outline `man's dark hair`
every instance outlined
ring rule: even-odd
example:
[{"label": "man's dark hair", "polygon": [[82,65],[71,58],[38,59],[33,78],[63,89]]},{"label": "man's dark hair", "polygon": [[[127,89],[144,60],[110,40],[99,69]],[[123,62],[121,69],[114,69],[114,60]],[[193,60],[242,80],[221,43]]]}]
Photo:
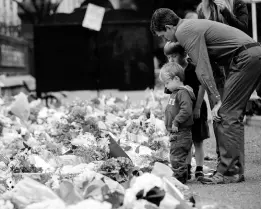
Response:
[{"label": "man's dark hair", "polygon": [[150,27],[153,34],[155,34],[156,30],[158,32],[162,31],[166,31],[165,25],[171,25],[176,26],[178,23],[180,19],[171,9],[165,8],[160,8],[155,11],[151,19],[151,27]]}]

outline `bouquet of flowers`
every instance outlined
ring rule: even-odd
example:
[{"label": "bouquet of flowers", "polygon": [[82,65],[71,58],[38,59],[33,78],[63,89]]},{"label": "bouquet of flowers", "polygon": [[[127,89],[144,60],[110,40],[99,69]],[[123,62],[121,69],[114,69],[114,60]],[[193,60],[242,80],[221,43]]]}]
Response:
[{"label": "bouquet of flowers", "polygon": [[103,163],[98,171],[100,173],[120,183],[122,183],[129,180],[129,176],[130,172],[134,167],[134,166],[130,159],[122,157],[117,157],[119,158],[112,158],[107,160]]}]

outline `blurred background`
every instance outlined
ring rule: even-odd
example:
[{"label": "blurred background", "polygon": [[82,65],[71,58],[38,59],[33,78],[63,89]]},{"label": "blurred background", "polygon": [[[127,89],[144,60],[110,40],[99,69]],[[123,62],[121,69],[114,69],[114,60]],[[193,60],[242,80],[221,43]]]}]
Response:
[{"label": "blurred background", "polygon": [[[152,35],[149,29],[151,15],[155,9],[163,7],[173,9],[181,18],[190,18],[195,15],[196,8],[202,0],[72,0],[0,0],[0,83],[3,94],[14,95],[21,91],[34,92],[40,97],[47,92],[92,90],[97,91],[108,89],[117,89],[121,91],[142,90],[149,88],[154,88],[158,85],[155,73],[166,61],[162,50],[164,41]],[[260,42],[261,38],[261,0],[246,0],[249,12],[249,35]],[[106,8],[100,32],[81,27],[88,3],[90,3]]]}]

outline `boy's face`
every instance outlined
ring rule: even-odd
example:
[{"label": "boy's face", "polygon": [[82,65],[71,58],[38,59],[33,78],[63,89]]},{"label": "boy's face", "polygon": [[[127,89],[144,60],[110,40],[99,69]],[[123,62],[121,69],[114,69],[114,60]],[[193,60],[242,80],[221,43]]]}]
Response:
[{"label": "boy's face", "polygon": [[180,64],[181,59],[181,55],[175,53],[171,55],[168,55],[167,57],[169,62],[175,62],[179,64]]},{"label": "boy's face", "polygon": [[175,54],[169,55],[167,57],[169,62],[175,62],[181,65],[183,64],[183,62],[186,57],[178,53],[173,53]]},{"label": "boy's face", "polygon": [[164,84],[165,84],[165,86],[168,90],[172,92],[178,87],[181,85],[181,82],[178,76],[176,76],[172,79],[167,79]]}]

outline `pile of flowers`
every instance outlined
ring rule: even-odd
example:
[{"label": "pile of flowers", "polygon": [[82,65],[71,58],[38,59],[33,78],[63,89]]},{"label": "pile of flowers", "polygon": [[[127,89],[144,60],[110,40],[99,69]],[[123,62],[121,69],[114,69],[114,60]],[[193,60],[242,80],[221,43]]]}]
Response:
[{"label": "pile of flowers", "polygon": [[121,99],[110,96],[103,96],[87,101],[76,100],[69,104],[65,104],[59,107],[47,108],[41,100],[34,101],[29,103],[25,95],[21,93],[10,102],[1,99],[0,118],[0,208],[31,209],[58,208],[62,209],[99,208],[103,209],[120,208],[124,209],[139,208],[189,208],[193,207],[186,199],[188,188],[180,183],[174,178],[157,172],[156,163],[160,163],[168,169],[168,149],[169,143],[163,120],[163,110],[167,97],[161,92],[150,92],[146,93],[145,99],[139,103],[132,103],[128,97]]}]

